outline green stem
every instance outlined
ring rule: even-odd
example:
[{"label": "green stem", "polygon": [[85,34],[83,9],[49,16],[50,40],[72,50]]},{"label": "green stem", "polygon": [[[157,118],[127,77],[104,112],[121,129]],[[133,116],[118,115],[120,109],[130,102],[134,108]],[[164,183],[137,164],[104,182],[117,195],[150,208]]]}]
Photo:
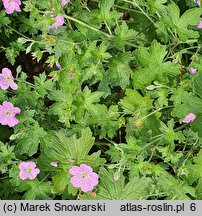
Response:
[{"label": "green stem", "polygon": [[109,34],[102,31],[98,29],[83,22],[77,19],[67,15],[64,15],[65,18],[75,22],[88,28],[94,31],[98,32],[102,34],[108,38],[111,38],[113,36]]},{"label": "green stem", "polygon": [[7,28],[8,28],[19,35],[27,39],[31,39],[30,38],[26,36],[12,27],[11,26],[7,26]]},{"label": "green stem", "polygon": [[128,1],[129,0],[121,0],[127,3],[131,4],[137,7],[149,20],[155,25],[155,23],[147,14],[137,3]]}]

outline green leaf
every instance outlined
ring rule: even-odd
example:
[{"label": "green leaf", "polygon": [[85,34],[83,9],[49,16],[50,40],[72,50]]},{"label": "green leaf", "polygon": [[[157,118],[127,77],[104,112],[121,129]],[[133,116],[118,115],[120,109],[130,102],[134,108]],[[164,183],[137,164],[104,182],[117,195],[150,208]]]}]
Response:
[{"label": "green leaf", "polygon": [[100,161],[99,159],[99,155],[96,157],[89,158],[88,154],[92,147],[94,143],[94,139],[91,132],[89,128],[85,128],[87,129],[82,129],[81,132],[80,138],[77,138],[77,136],[75,133],[73,136],[69,136],[65,131],[66,130],[61,130],[57,132],[52,132],[47,134],[47,136],[43,138],[42,146],[42,150],[46,156],[56,162],[60,162],[67,165],[69,161],[73,161],[74,164],[79,164],[83,162],[83,161],[87,161],[89,165],[96,166],[98,166]]},{"label": "green leaf", "polygon": [[14,162],[12,160],[16,159],[15,158],[15,153],[13,152],[14,148],[14,146],[10,146],[7,144],[3,144],[5,143],[0,142],[0,172],[3,173],[7,172],[8,170],[8,166]]},{"label": "green leaf", "polygon": [[120,53],[109,60],[109,68],[106,73],[106,74],[104,75],[108,77],[109,83],[107,83],[113,87],[115,86],[119,86],[123,89],[124,89],[129,85],[130,81],[130,77],[133,71],[131,70],[130,65],[129,65],[132,59],[133,59],[130,52],[125,52],[127,53],[120,54]]},{"label": "green leaf", "polygon": [[67,170],[63,170],[61,171],[52,177],[53,181],[52,182],[53,186],[52,189],[52,193],[60,193],[64,191],[69,182],[70,176],[70,175]]},{"label": "green leaf", "polygon": [[114,2],[116,0],[100,0],[100,6],[101,18],[102,20],[107,22],[109,25],[110,26],[114,25],[115,21],[121,17],[122,13],[119,12],[115,10],[116,11],[111,11],[112,6],[113,8]]},{"label": "green leaf", "polygon": [[[116,179],[116,174],[115,172],[111,170],[107,170],[103,168],[101,168],[99,173],[100,177],[100,182],[97,191],[96,199],[99,200],[135,200],[140,199],[145,196],[147,195],[149,186],[150,184],[150,179],[143,177],[139,179],[139,177],[134,177],[130,179],[128,183],[125,182],[125,178],[121,172],[118,176],[118,179]],[[84,195],[84,199],[89,199],[89,197]]]},{"label": "green leaf", "polygon": [[122,50],[123,50],[124,46],[131,40],[134,40],[135,37],[138,33],[132,29],[129,29],[127,24],[125,23],[127,22],[123,22],[122,24],[115,29],[115,33],[116,35],[117,36],[113,37],[113,41],[116,47]]},{"label": "green leaf", "polygon": [[93,124],[96,124],[101,126],[101,128],[98,132],[98,133],[100,136],[100,138],[104,138],[106,135],[106,134],[111,138],[113,138],[116,133],[116,132],[120,126],[118,120],[119,115],[118,112],[118,106],[114,105],[110,106],[109,109],[103,104],[97,104],[93,106],[91,106],[91,107],[88,111],[90,114],[93,120]]},{"label": "green leaf", "polygon": [[202,99],[202,88],[201,84],[202,82],[202,73],[200,70],[193,78],[194,90],[197,95]]},{"label": "green leaf", "polygon": [[167,53],[166,48],[166,46],[162,45],[155,40],[154,40],[151,45],[149,49],[145,47],[141,47],[136,50],[135,52],[135,56],[140,66],[135,72],[132,77],[133,79],[133,85],[137,88],[143,88],[149,85],[154,81],[160,81],[158,82],[168,83],[169,80],[168,77],[172,77],[178,75],[180,72],[177,65],[169,61],[164,62],[163,60]]},{"label": "green leaf", "polygon": [[38,178],[33,180],[27,180],[21,181],[20,185],[16,188],[16,191],[21,192],[25,192],[22,198],[25,200],[37,200],[35,199],[44,200],[48,200],[51,198],[47,195],[51,194],[50,188],[51,190],[51,186],[50,182],[39,182]]},{"label": "green leaf", "polygon": [[0,13],[0,28],[3,26],[5,26],[11,23],[10,19],[9,18],[8,16],[7,18],[5,11],[1,10]]},{"label": "green leaf", "polygon": [[145,113],[150,109],[152,108],[152,101],[149,96],[149,95],[144,96],[144,97],[139,94],[138,91],[130,89],[126,89],[125,94],[127,95],[124,98],[120,100],[120,104],[124,110],[125,113],[130,114],[134,114],[134,113],[139,111],[141,113]]},{"label": "green leaf", "polygon": [[190,113],[195,113],[193,114],[198,115],[201,113],[202,105],[202,99],[201,99],[191,92],[188,92],[183,89],[184,88],[179,87],[178,88],[173,90],[173,95],[171,98],[171,99],[173,102],[175,107],[173,108],[172,113],[171,113],[173,117],[177,117],[181,119],[180,120],[184,119],[186,115]]},{"label": "green leaf", "polygon": [[161,176],[156,179],[157,180],[157,184],[164,193],[165,191],[166,197],[166,199],[173,200],[191,200],[191,197],[196,197],[194,188],[186,184],[186,182],[176,178],[169,174],[162,174]]},{"label": "green leaf", "polygon": [[36,122],[32,125],[31,125],[20,134],[21,135],[16,138],[16,150],[17,150],[19,154],[28,154],[30,157],[38,151],[38,146],[41,141],[41,140],[46,134],[46,133],[43,128],[39,126],[38,122]]},{"label": "green leaf", "polygon": [[199,137],[202,137],[202,132],[201,128],[202,120],[202,114],[201,112],[198,116],[197,114],[197,117],[194,121],[191,126],[193,127],[191,127],[194,132],[197,132]]},{"label": "green leaf", "polygon": [[53,90],[54,84],[51,80],[47,80],[47,77],[45,73],[41,73],[43,74],[39,74],[39,76],[35,76],[34,78],[35,84],[35,89],[39,94],[43,99],[45,95],[47,95],[49,91]]},{"label": "green leaf", "polygon": [[162,16],[161,20],[165,25],[167,28],[171,28],[174,33],[176,31],[177,35],[178,33],[179,38],[181,41],[185,41],[190,38],[197,38],[199,37],[199,33],[196,31],[190,29],[189,26],[191,25],[196,26],[199,21],[200,21],[200,17],[202,13],[202,9],[200,8],[195,8],[189,9],[184,12],[180,18],[180,10],[178,6],[173,2],[167,6],[167,16]]},{"label": "green leaf", "polygon": [[161,13],[165,13],[166,9],[166,6],[164,4],[168,1],[166,0],[147,0],[149,6],[152,13],[160,12]]},{"label": "green leaf", "polygon": [[104,19],[104,21],[107,17],[111,9],[114,4],[114,0],[101,0],[100,3],[100,7],[102,15]]}]

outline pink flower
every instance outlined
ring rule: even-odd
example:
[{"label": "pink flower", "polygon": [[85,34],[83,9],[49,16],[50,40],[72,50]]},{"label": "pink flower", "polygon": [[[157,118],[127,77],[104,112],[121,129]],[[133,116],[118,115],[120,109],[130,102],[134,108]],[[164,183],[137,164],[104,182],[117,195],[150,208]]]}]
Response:
[{"label": "pink flower", "polygon": [[12,75],[11,70],[7,68],[3,68],[2,70],[2,74],[0,74],[0,88],[4,90],[8,89],[9,87],[9,86],[14,90],[15,90],[19,87],[18,86],[14,81],[14,77]]},{"label": "pink flower", "polygon": [[92,191],[95,185],[96,186],[98,184],[98,180],[99,176],[97,173],[93,172],[92,168],[91,167],[84,164],[81,164],[80,167],[76,166],[73,166],[69,171],[69,173],[73,175],[70,180],[71,184],[76,188],[79,188],[84,192]]},{"label": "pink flower", "polygon": [[37,168],[36,167],[36,163],[34,162],[22,162],[21,164],[20,162],[19,169],[20,169],[19,178],[22,180],[28,179],[32,179],[32,180],[36,178],[36,177],[40,172],[41,171]]},{"label": "pink flower", "polygon": [[197,71],[198,70],[194,68],[190,68],[189,71],[190,74],[192,75],[196,73]]},{"label": "pink flower", "polygon": [[68,77],[70,79],[72,79],[73,75],[73,72],[69,72]]},{"label": "pink flower", "polygon": [[48,29],[56,29],[64,24],[64,17],[62,16],[58,16],[56,17],[55,18],[55,23],[48,27]]},{"label": "pink flower", "polygon": [[5,101],[4,100],[3,105],[0,105],[0,124],[5,125],[9,125],[7,126],[12,127],[18,124],[19,122],[17,118],[16,119],[15,115],[20,113],[21,111],[18,107],[14,107],[12,103]]},{"label": "pink flower", "polygon": [[57,164],[57,162],[51,162],[51,164],[50,162],[51,166],[55,167],[59,166]]},{"label": "pink flower", "polygon": [[56,67],[60,70],[62,68],[60,64],[58,63],[60,62],[56,62]]},{"label": "pink flower", "polygon": [[202,21],[200,21],[197,26],[197,28],[201,29],[202,27]]},{"label": "pink flower", "polygon": [[183,120],[182,122],[185,123],[189,123],[195,120],[196,119],[196,115],[192,113],[189,113]]},{"label": "pink flower", "polygon": [[13,13],[14,11],[21,12],[20,5],[21,5],[21,1],[19,0],[2,0],[4,8],[6,9],[6,13],[9,14]]},{"label": "pink flower", "polygon": [[200,5],[200,0],[195,0],[196,3],[199,7]]},{"label": "pink flower", "polygon": [[63,7],[69,3],[71,1],[69,0],[61,0],[61,3],[62,7]]}]

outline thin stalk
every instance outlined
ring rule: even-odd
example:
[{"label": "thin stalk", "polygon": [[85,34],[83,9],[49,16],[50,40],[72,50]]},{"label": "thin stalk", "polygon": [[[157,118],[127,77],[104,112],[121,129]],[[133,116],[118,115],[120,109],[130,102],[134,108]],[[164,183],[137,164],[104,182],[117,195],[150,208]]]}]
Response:
[{"label": "thin stalk", "polygon": [[133,5],[137,7],[149,20],[155,25],[155,23],[147,14],[137,3],[128,1],[129,0],[122,0],[125,2]]},{"label": "thin stalk", "polygon": [[94,31],[98,32],[102,34],[108,38],[111,38],[113,36],[109,34],[102,31],[98,29],[83,22],[77,19],[67,15],[64,15],[65,18],[70,20],[81,25],[86,27]]}]

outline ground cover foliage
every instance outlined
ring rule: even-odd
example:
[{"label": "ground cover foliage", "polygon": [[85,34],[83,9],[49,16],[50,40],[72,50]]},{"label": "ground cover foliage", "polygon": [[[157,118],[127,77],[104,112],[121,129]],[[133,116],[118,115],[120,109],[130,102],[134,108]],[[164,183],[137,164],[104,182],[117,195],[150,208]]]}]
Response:
[{"label": "ground cover foliage", "polygon": [[[2,0],[0,4],[0,54],[1,58],[0,95],[0,199],[84,199],[111,200],[160,199],[193,200],[202,199],[202,129],[202,55],[201,51],[202,27],[200,1],[186,0],[75,0],[68,1],[48,0],[13,0],[15,11],[11,11]],[[87,182],[91,187],[80,187],[80,180],[72,177],[76,171],[82,173],[83,180],[88,175],[93,178]],[[89,169],[83,173],[82,169]]]}]

